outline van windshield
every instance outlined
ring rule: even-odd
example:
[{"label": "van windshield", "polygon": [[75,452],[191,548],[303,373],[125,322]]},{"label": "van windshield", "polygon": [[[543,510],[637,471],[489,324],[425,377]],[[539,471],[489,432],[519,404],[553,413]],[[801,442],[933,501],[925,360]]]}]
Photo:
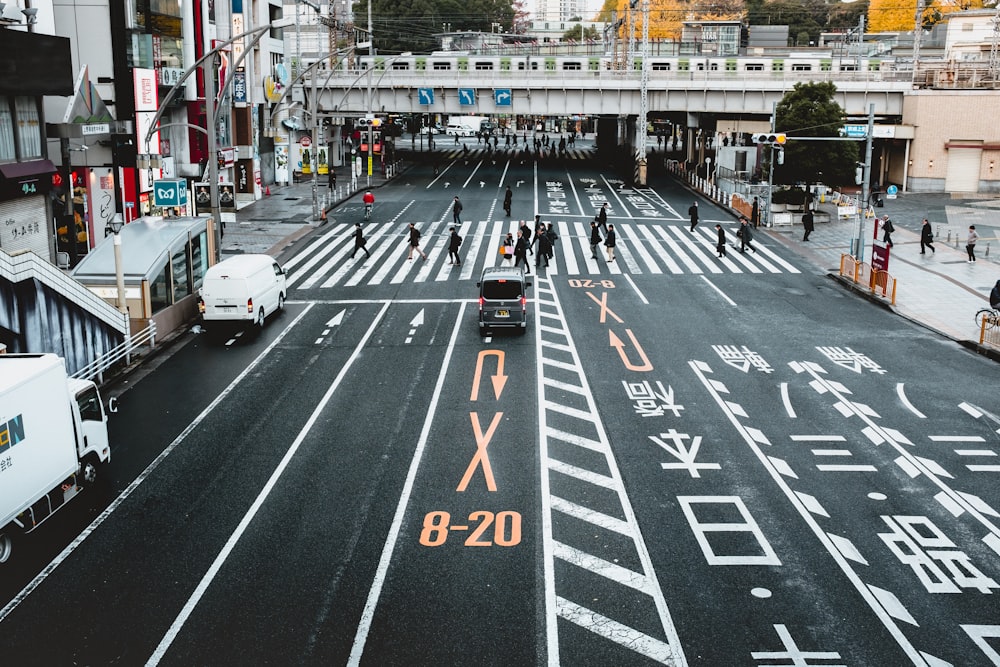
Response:
[{"label": "van windshield", "polygon": [[519,280],[503,281],[491,280],[484,282],[482,293],[484,298],[489,300],[510,299],[517,299],[521,297],[522,291],[522,284]]}]

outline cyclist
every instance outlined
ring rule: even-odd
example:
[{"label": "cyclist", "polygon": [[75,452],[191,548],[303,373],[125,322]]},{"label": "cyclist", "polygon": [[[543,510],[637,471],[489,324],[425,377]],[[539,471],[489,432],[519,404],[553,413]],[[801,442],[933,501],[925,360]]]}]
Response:
[{"label": "cyclist", "polygon": [[365,212],[365,219],[367,220],[371,219],[374,204],[375,200],[374,196],[369,189],[363,197],[364,208]]}]

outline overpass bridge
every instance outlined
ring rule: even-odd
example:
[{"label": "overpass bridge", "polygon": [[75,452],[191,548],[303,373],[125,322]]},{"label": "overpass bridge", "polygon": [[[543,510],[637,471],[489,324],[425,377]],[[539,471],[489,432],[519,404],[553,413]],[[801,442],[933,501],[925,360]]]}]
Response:
[{"label": "overpass bridge", "polygon": [[[589,56],[518,56],[474,55],[451,52],[427,55],[365,56],[315,72],[319,113],[349,116],[371,113],[563,116],[572,115],[638,117],[642,104],[641,59],[634,61],[632,69],[616,69],[608,58]],[[772,105],[798,82],[832,81],[837,87],[836,100],[850,116],[866,116],[872,103],[877,116],[901,117],[904,93],[913,90],[912,70],[898,68],[892,59],[823,56],[812,53],[777,57],[747,55],[735,57],[650,57],[648,66],[647,111],[672,117],[680,125],[699,127],[700,117],[727,118],[770,117]],[[302,85],[307,97],[312,89],[311,79]]]}]

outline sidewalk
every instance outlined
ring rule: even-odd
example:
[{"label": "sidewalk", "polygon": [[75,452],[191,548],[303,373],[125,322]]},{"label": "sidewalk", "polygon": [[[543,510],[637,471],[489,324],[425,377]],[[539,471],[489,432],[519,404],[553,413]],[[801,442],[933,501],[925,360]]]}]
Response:
[{"label": "sidewalk", "polygon": [[[237,225],[228,224],[223,234],[221,256],[244,253],[261,253],[276,256],[287,246],[314,229],[334,220],[330,218],[318,221],[313,221],[313,188],[311,179],[307,178],[301,182],[282,186],[270,186],[270,195],[243,207],[236,213]],[[325,212],[356,196],[358,203],[366,188],[367,180],[365,176],[357,178],[358,190],[351,191],[348,166],[336,167],[338,188],[331,192],[327,186],[327,175],[317,176],[317,199],[320,209]],[[372,177],[372,190],[385,184],[389,180],[377,172]]]},{"label": "sidewalk", "polygon": [[[887,298],[870,297],[900,315],[1000,361],[1000,350],[979,347],[979,330],[974,321],[975,311],[988,306],[989,293],[1000,276],[996,228],[1000,228],[1000,199],[954,200],[947,194],[902,195],[877,210],[878,215],[889,214],[896,228],[888,268],[889,274],[896,279],[896,304],[892,306]],[[802,242],[803,231],[799,214],[794,215],[795,225],[767,228],[766,233],[834,275],[860,293],[871,295],[866,287],[838,277],[841,255],[849,253],[856,222],[838,220],[835,206],[820,203],[819,210],[831,213],[829,223],[817,222],[808,242]],[[919,226],[925,216],[931,221],[935,232],[935,252],[919,253]],[[982,237],[976,247],[977,262],[968,264],[964,240],[969,224],[974,224]],[[864,230],[865,241],[864,260],[871,263],[874,220],[867,219]],[[986,256],[988,242],[991,252]]]}]

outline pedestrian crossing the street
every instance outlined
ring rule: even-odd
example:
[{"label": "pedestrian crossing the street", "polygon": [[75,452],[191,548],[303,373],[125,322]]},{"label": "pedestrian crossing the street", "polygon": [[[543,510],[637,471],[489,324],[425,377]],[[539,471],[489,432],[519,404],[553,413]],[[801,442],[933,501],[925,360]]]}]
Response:
[{"label": "pedestrian crossing the street", "polygon": [[[477,279],[484,268],[503,265],[504,259],[498,250],[507,231],[516,235],[519,222],[512,220],[482,220],[463,224],[458,230],[464,240],[459,250],[461,265],[450,265],[448,248],[451,217],[434,222],[418,224],[422,236],[420,248],[428,259],[415,252],[409,260],[408,225],[370,224],[364,230],[369,258],[362,249],[355,250],[353,224],[338,223],[310,242],[301,252],[285,263],[290,288],[307,290],[364,285],[396,285],[407,282],[426,283]],[[552,223],[559,237],[545,271],[547,275],[592,276],[606,275],[761,274],[800,273],[799,269],[778,254],[776,246],[755,238],[756,253],[741,253],[732,246],[725,257],[717,258],[715,230],[707,227],[689,231],[686,224],[672,225],[646,221],[616,222],[617,243],[614,261],[607,261],[605,246],[599,245],[595,260],[591,254],[589,222],[558,219]],[[534,272],[537,258],[537,243],[527,258]]]},{"label": "pedestrian crossing the street", "polygon": [[[490,159],[495,160],[521,160],[523,146],[519,145],[517,149],[506,147],[501,143],[499,148],[491,150],[482,145],[470,147],[467,153],[461,146],[450,147],[443,152],[447,160],[456,160],[464,158],[470,160],[478,161]],[[579,148],[571,147],[562,152],[550,150],[544,150],[543,159],[581,160],[590,160],[596,157],[596,149],[588,146]],[[537,158],[537,154],[532,147],[531,158]]]}]

